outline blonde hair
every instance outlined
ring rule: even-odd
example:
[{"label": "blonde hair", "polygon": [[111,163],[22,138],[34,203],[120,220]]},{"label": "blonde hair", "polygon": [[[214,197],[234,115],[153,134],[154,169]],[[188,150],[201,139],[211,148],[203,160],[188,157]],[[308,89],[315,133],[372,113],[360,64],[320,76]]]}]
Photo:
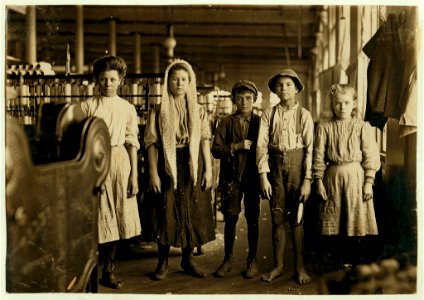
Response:
[{"label": "blonde hair", "polygon": [[[357,94],[356,89],[352,86],[348,84],[333,84],[331,87],[330,93],[331,103],[331,110],[332,108],[333,115],[335,115],[334,110],[334,101],[338,95],[350,94],[352,97],[353,101],[357,101]],[[353,109],[351,115],[353,117],[357,117],[358,115],[358,109],[357,104]]]}]

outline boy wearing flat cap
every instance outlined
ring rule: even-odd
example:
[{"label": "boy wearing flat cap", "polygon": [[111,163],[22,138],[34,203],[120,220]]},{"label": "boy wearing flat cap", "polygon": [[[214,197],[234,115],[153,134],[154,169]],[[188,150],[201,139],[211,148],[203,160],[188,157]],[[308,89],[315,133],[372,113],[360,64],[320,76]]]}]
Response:
[{"label": "boy wearing flat cap", "polygon": [[248,237],[249,251],[247,259],[247,267],[244,274],[246,278],[253,278],[259,272],[256,263],[256,256],[258,240],[258,223],[260,208],[260,198],[259,177],[256,165],[256,147],[260,120],[259,116],[253,114],[253,106],[258,94],[257,88],[253,82],[245,80],[241,80],[232,87],[232,101],[238,106],[235,114],[223,118],[219,123],[212,147],[212,153],[215,158],[220,159],[220,184],[222,188],[222,210],[224,217],[224,249],[225,253],[224,260],[214,274],[218,277],[225,277],[232,269],[233,249],[236,232],[236,226],[241,210],[241,202],[244,198],[245,217],[248,225]]},{"label": "boy wearing flat cap", "polygon": [[283,263],[286,240],[286,232],[285,223],[289,220],[293,239],[293,249],[295,257],[295,268],[296,272],[295,279],[299,284],[305,284],[311,281],[310,276],[306,273],[303,262],[303,220],[298,218],[298,210],[308,198],[311,192],[313,140],[313,122],[310,112],[301,106],[295,100],[296,94],[302,91],[304,87],[297,74],[292,69],[284,69],[269,80],[267,87],[280,98],[280,103],[264,112],[261,119],[257,147],[257,164],[260,177],[260,183],[263,196],[270,200],[270,205],[272,220],[272,230],[274,261],[274,268],[268,273],[262,276],[263,281],[269,282],[283,273]]}]

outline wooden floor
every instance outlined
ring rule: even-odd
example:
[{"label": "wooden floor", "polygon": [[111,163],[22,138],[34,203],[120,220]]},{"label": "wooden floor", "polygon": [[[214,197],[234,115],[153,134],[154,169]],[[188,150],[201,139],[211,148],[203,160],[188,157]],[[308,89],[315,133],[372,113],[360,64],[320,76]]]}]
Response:
[{"label": "wooden floor", "polygon": [[261,201],[260,236],[257,259],[260,274],[252,279],[245,279],[242,274],[246,267],[247,247],[247,236],[246,223],[243,215],[241,215],[237,226],[237,239],[235,244],[233,268],[229,275],[223,278],[215,278],[212,274],[220,264],[223,258],[223,223],[218,221],[215,240],[203,246],[205,255],[195,257],[197,264],[210,275],[205,279],[194,278],[184,274],[179,266],[181,257],[180,249],[172,248],[169,260],[169,272],[168,277],[161,281],[157,281],[152,278],[152,273],[155,268],[157,260],[156,255],[156,247],[154,243],[148,243],[139,248],[131,258],[124,258],[119,254],[116,264],[116,276],[124,281],[124,286],[118,290],[109,289],[99,285],[99,293],[144,294],[158,295],[171,294],[212,294],[216,295],[253,294],[317,295],[318,291],[319,272],[317,268],[317,259],[315,254],[311,253],[305,256],[306,269],[313,279],[312,283],[303,286],[299,285],[293,280],[294,270],[294,263],[291,243],[289,238],[286,248],[285,263],[285,273],[280,277],[269,283],[261,281],[260,275],[270,270],[273,266],[273,258],[271,236],[271,226],[268,201]]}]

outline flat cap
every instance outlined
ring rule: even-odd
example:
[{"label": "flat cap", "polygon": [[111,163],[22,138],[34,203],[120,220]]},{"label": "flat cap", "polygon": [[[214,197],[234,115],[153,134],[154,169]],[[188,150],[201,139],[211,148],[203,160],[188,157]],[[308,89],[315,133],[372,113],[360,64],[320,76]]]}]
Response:
[{"label": "flat cap", "polygon": [[258,91],[256,85],[252,82],[248,80],[241,80],[237,82],[232,88],[231,94],[233,99],[234,99],[237,91],[241,89],[245,89],[250,91],[254,93],[256,98],[258,94]]}]

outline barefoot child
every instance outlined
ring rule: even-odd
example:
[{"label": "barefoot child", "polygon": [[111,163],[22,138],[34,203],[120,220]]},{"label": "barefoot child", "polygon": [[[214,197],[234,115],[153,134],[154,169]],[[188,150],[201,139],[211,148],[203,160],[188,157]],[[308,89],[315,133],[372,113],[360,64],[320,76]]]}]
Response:
[{"label": "barefoot child", "polygon": [[261,119],[257,148],[257,162],[261,187],[263,194],[270,202],[272,221],[272,233],[274,257],[274,268],[268,273],[262,276],[263,281],[269,282],[283,273],[283,262],[286,239],[285,221],[290,221],[295,259],[296,281],[300,284],[310,283],[311,279],[304,269],[303,258],[303,222],[296,222],[297,211],[299,204],[307,200],[310,194],[312,175],[313,129],[313,122],[310,112],[300,106],[295,100],[295,95],[305,88],[296,73],[290,69],[285,69],[280,73],[274,76],[268,82],[269,89],[280,97],[280,103],[264,112]]},{"label": "barefoot child", "polygon": [[373,192],[372,188],[376,172],[380,167],[379,150],[371,129],[370,124],[357,117],[357,96],[354,88],[344,84],[334,84],[330,93],[334,118],[318,125],[315,139],[313,165],[314,176],[317,186],[317,191],[323,201],[321,205],[321,234],[325,236],[337,236],[343,238],[339,242],[344,249],[338,254],[344,256],[344,262],[350,264],[359,262],[355,257],[360,258],[358,237],[378,234],[373,202]]}]

